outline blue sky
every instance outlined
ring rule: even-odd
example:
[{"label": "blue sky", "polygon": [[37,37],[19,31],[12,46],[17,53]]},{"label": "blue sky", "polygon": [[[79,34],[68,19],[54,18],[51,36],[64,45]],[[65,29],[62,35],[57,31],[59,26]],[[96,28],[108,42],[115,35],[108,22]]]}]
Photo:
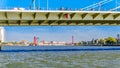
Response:
[{"label": "blue sky", "polygon": [[[83,8],[89,5],[102,1],[103,0],[48,0],[49,3],[47,4],[49,4],[49,8],[52,9],[56,9],[62,7],[74,9],[78,9]],[[3,7],[19,7],[30,8],[28,7],[32,4],[32,0],[17,0],[19,1],[13,0],[1,0],[1,2],[0,6]],[[115,5],[116,0],[114,0],[110,2],[109,3],[102,6],[102,9],[105,10],[112,8],[113,8],[117,5]],[[46,2],[47,0],[36,0],[36,6],[38,6],[44,9],[46,9]],[[118,1],[119,3],[119,0]]]},{"label": "blue sky", "polygon": [[[71,40],[72,34],[75,38],[75,42],[82,41],[82,40],[84,41],[91,40],[93,38],[97,39],[98,38],[105,38],[109,36],[117,37],[115,36],[118,34],[120,34],[120,26],[51,26],[53,27],[49,26],[26,26],[28,27],[22,26],[5,26],[6,34],[6,41],[19,41],[24,40],[33,41],[33,36],[36,36],[40,38],[40,41],[44,40],[49,41],[62,41],[71,42]],[[74,9],[79,9],[94,3],[101,1],[102,0],[49,0],[49,7],[50,9],[54,9],[62,7]],[[16,0],[18,1],[14,0],[1,0],[0,4],[0,8],[5,7],[23,7],[27,8],[31,5],[32,1],[33,0]],[[108,10],[115,7],[115,0],[114,0],[108,4],[102,6],[102,10]],[[46,9],[46,0],[36,0],[36,6],[40,6],[42,8]]]}]

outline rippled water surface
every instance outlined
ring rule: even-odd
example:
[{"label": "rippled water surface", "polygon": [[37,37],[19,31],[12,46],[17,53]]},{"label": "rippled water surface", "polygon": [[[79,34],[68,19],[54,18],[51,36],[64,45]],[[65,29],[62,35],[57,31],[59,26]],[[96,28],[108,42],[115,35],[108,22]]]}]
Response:
[{"label": "rippled water surface", "polygon": [[0,68],[119,68],[120,66],[120,51],[70,51],[72,52],[67,51],[65,52],[1,52],[0,55]]}]

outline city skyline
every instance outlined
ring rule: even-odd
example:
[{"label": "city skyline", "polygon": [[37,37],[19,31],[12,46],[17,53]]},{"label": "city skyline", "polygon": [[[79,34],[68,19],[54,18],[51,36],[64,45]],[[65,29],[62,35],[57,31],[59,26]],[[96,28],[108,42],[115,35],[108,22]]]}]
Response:
[{"label": "city skyline", "polygon": [[12,26],[8,27],[5,27],[6,33],[6,38],[7,36],[6,40],[9,41],[19,41],[24,40],[33,41],[34,36],[40,37],[39,38],[40,41],[46,40],[44,41],[59,41],[72,42],[72,36],[76,37],[75,38],[75,42],[84,41],[88,41],[93,39],[104,38],[111,36],[116,38],[116,35],[119,34],[120,30],[120,27],[118,26],[75,26],[77,27],[73,26],[51,26],[53,27],[49,26],[29,26],[25,27],[21,26],[11,27]]},{"label": "city skyline", "polygon": [[[119,34],[120,30],[120,27],[118,26],[26,26],[28,27],[22,26],[12,26],[14,27],[9,26],[5,26],[6,34],[6,41],[19,41],[24,40],[33,41],[33,37],[36,36],[40,38],[40,41],[44,40],[51,41],[62,41],[69,42],[73,41],[71,39],[73,35],[75,38],[75,42],[82,41],[82,40],[84,41],[91,40],[93,38],[105,38],[109,36],[116,37],[116,34]],[[57,0],[49,0],[49,8],[55,9],[58,8],[62,7],[74,9],[79,9],[94,3],[101,1],[102,0],[94,0],[96,1],[90,0],[83,0],[79,1],[79,0],[74,1],[74,0],[69,1],[69,0],[64,1],[64,0],[59,1]],[[1,0],[1,4],[0,7],[23,7],[28,8],[31,4],[32,0],[27,1],[25,0],[24,1],[22,0],[17,1],[13,0]],[[115,0],[106,5],[102,6],[102,9],[105,10],[113,8],[117,5],[115,5]],[[37,4],[38,0],[36,0],[36,5],[36,6],[40,5],[41,9],[42,8],[46,8],[46,1],[44,0],[40,0],[41,2],[40,4],[38,2]],[[82,3],[82,4],[79,3],[83,2]],[[22,4],[25,3],[27,4]]]}]

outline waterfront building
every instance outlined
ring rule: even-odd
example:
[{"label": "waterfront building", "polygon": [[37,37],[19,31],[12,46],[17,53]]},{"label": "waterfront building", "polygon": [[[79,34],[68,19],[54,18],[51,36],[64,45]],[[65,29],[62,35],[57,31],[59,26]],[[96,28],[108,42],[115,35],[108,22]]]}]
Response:
[{"label": "waterfront building", "polygon": [[99,44],[99,40],[97,38],[95,41],[95,45]]},{"label": "waterfront building", "polygon": [[93,43],[90,44],[95,44],[95,42],[94,37],[91,42]]},{"label": "waterfront building", "polygon": [[40,46],[50,46],[54,45],[55,46],[66,45],[66,42],[62,42],[50,41],[42,41],[37,44]]},{"label": "waterfront building", "polygon": [[117,34],[117,44],[120,44],[120,34]]},{"label": "waterfront building", "polygon": [[0,41],[3,42],[5,41],[5,31],[4,27],[0,27]]},{"label": "waterfront building", "polygon": [[20,45],[28,46],[28,44],[26,40],[22,40],[20,43]]},{"label": "waterfront building", "polygon": [[83,42],[82,40],[81,45],[88,45],[88,42],[84,41]]}]

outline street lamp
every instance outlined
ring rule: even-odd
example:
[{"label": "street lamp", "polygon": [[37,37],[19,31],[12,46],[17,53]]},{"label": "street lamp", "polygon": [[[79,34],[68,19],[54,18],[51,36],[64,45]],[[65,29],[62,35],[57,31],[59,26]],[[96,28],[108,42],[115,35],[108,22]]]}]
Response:
[{"label": "street lamp", "polygon": [[34,11],[36,7],[35,2],[37,0],[34,0]]},{"label": "street lamp", "polygon": [[40,0],[39,0],[38,4],[39,2],[39,10],[40,8]]},{"label": "street lamp", "polygon": [[[116,0],[116,7],[118,7],[118,0]],[[117,9],[116,10],[117,12]]]},{"label": "street lamp", "polygon": [[48,9],[48,0],[47,1],[47,6],[46,4],[47,7],[47,11]]},{"label": "street lamp", "polygon": [[35,0],[32,0],[33,9],[35,10],[36,6],[35,5]]}]

